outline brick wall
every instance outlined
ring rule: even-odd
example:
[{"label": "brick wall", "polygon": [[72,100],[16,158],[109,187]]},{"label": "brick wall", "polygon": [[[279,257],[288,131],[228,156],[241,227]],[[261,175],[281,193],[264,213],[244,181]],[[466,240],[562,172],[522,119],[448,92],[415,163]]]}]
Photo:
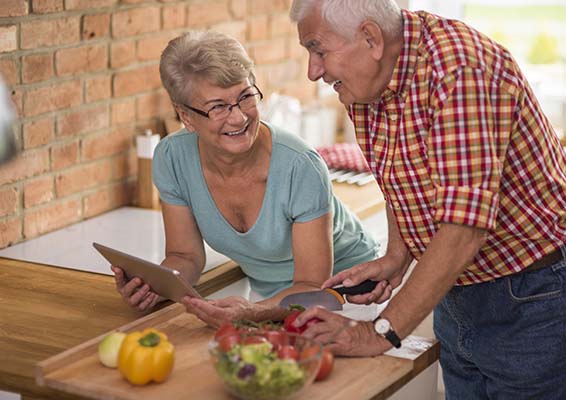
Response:
[{"label": "brick wall", "polygon": [[9,87],[19,117],[14,126],[23,152],[13,161],[0,167],[0,248],[31,238],[124,205],[135,204],[137,164],[133,138],[148,129],[161,132],[163,119],[174,115],[158,76],[159,55],[168,41],[188,28],[214,29],[231,34],[242,41],[256,62],[258,83],[267,96],[274,91],[295,96],[306,102],[315,98],[316,86],[306,80],[306,52],[299,47],[294,26],[288,20],[289,0],[0,0],[0,73]]}]

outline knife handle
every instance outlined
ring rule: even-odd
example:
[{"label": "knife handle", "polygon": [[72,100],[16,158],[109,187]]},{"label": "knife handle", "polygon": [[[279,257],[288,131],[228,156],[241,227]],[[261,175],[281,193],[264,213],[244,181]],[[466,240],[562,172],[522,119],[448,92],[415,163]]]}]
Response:
[{"label": "knife handle", "polygon": [[379,281],[367,280],[359,284],[351,287],[337,287],[331,288],[342,296],[347,295],[354,295],[368,293],[372,291],[377,285]]}]

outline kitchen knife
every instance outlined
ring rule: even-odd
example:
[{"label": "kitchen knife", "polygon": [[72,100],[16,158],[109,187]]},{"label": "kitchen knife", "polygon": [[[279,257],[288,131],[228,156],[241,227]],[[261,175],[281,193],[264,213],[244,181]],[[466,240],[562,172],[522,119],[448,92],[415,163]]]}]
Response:
[{"label": "kitchen knife", "polygon": [[370,292],[375,288],[378,282],[370,280],[367,280],[359,284],[351,287],[340,287],[328,288],[318,291],[314,291],[295,293],[288,295],[282,299],[279,305],[286,308],[292,304],[298,304],[305,307],[320,306],[332,311],[338,310],[342,310],[343,306],[345,302],[344,295],[351,295],[362,294]]}]

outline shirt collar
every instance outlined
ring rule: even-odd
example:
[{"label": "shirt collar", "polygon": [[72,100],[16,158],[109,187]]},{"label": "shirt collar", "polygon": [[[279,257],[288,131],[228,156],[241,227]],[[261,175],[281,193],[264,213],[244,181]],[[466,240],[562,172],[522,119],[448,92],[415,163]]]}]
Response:
[{"label": "shirt collar", "polygon": [[410,87],[415,71],[418,53],[418,49],[421,41],[421,36],[422,22],[418,15],[407,10],[402,9],[403,27],[403,44],[402,49],[396,63],[391,80],[386,89],[382,97],[387,98],[393,95],[403,97]]}]

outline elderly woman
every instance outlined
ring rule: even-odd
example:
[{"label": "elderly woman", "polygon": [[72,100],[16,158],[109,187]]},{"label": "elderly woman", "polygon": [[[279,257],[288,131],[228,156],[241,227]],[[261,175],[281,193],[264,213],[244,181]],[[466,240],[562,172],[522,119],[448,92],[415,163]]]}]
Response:
[{"label": "elderly woman", "polygon": [[[208,31],[188,33],[171,41],[162,54],[160,67],[161,79],[181,120],[186,128],[163,139],[156,149],[153,164],[153,178],[160,194],[166,239],[166,257],[161,264],[179,270],[193,285],[198,281],[205,264],[204,239],[212,248],[236,261],[249,278],[251,290],[265,300],[254,304],[240,296],[213,301],[185,298],[186,309],[212,325],[240,318],[258,320],[280,318],[282,311],[275,306],[284,296],[296,292],[317,290],[332,274],[377,257],[378,245],[357,220],[333,194],[326,166],[317,152],[295,135],[261,121],[257,106],[263,95],[255,83],[253,63],[240,43],[227,35]],[[160,298],[137,277],[127,283],[120,269],[114,268],[118,289],[129,304],[141,310],[154,306]]]}]

